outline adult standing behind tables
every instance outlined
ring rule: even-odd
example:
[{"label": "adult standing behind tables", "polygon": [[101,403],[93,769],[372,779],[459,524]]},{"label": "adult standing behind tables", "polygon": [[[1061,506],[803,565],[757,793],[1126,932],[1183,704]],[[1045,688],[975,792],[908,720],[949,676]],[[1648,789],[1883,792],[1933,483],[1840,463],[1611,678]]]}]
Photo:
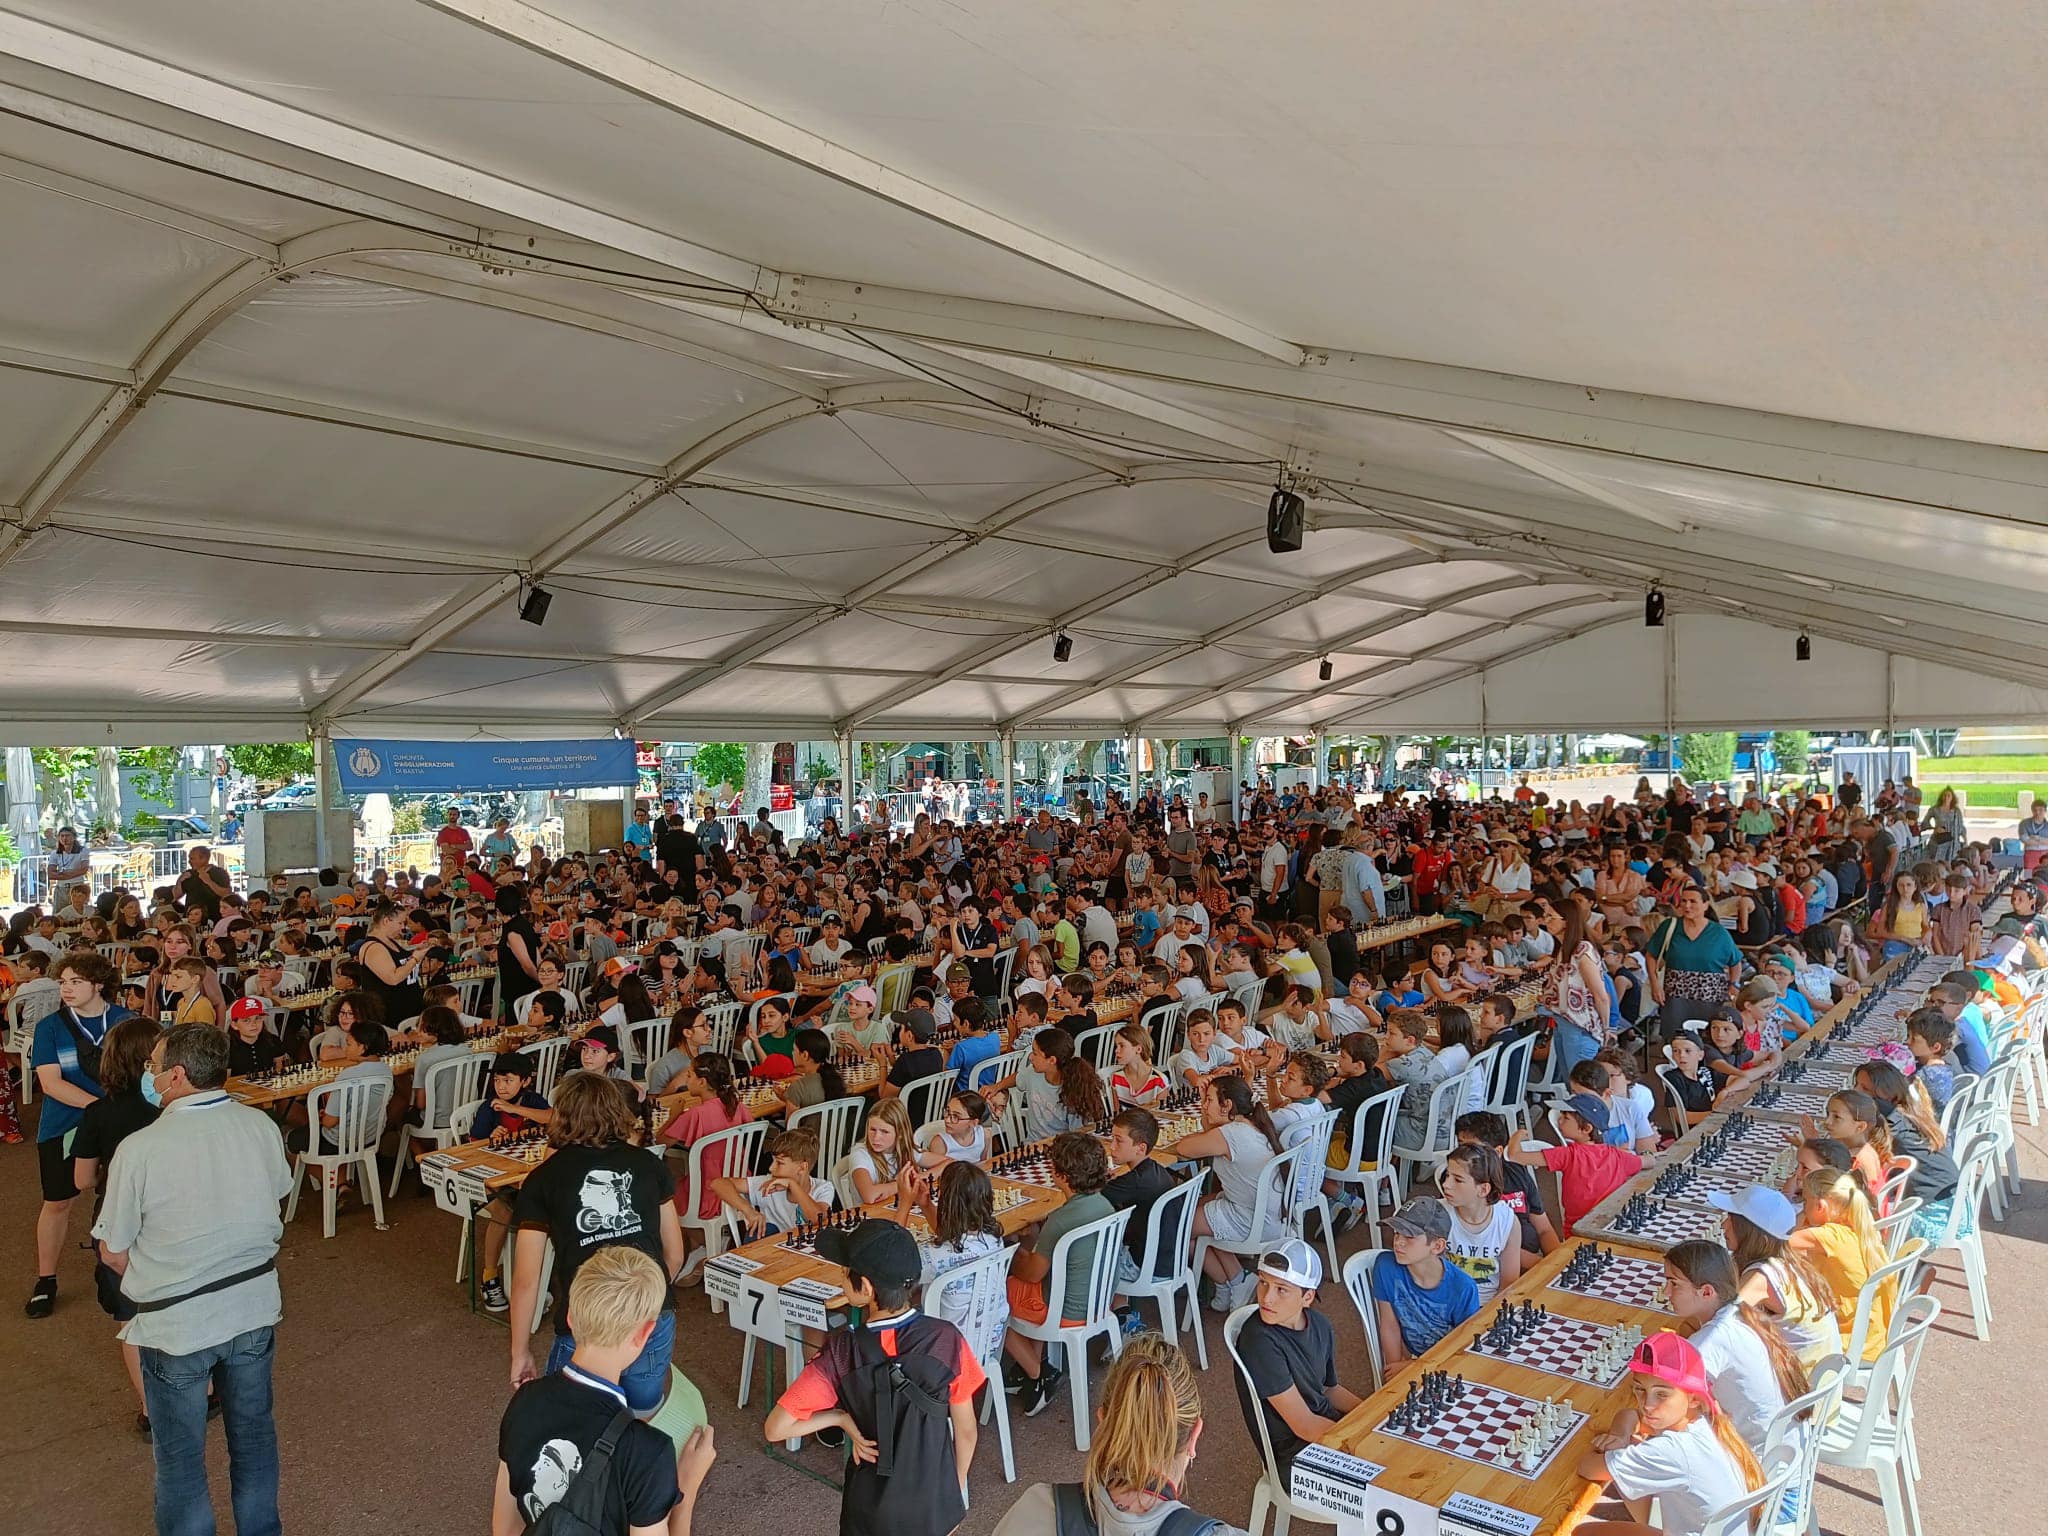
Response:
[{"label": "adult standing behind tables", "polygon": [[675,893],[687,903],[695,900],[698,871],[701,859],[702,846],[699,837],[691,831],[680,814],[668,818],[656,836],[654,844],[657,873],[665,875],[669,870],[677,870],[680,877]]},{"label": "adult standing behind tables", "polygon": [[1368,924],[1379,922],[1385,915],[1387,903],[1385,884],[1373,855],[1371,837],[1361,829],[1353,828],[1342,835],[1343,859],[1340,874],[1341,904],[1351,912],[1353,923]]},{"label": "adult standing behind tables", "polygon": [[45,1099],[38,1125],[38,1152],[42,1199],[36,1229],[38,1277],[24,1311],[31,1320],[48,1317],[54,1309],[57,1291],[57,1266],[63,1250],[76,1187],[70,1161],[70,1145],[85,1109],[103,1096],[99,1076],[100,1052],[113,1026],[135,1015],[112,1002],[116,978],[112,965],[94,951],[68,953],[53,969],[59,989],[59,1006],[35,1024],[29,1066]]},{"label": "adult standing behind tables", "polygon": [[423,991],[418,972],[427,952],[425,948],[412,948],[405,943],[406,914],[388,902],[379,904],[369,913],[368,935],[355,956],[373,978],[365,990],[383,1004],[383,1019],[393,1027],[417,1017],[423,1008]]},{"label": "adult standing behind tables", "polygon": [[1933,833],[1928,851],[1931,858],[1952,859],[1961,849],[1967,837],[1965,821],[1954,787],[1943,787],[1934,806],[1925,816],[1924,827]]},{"label": "adult standing behind tables", "polygon": [[[1110,1366],[1102,1386],[1099,1417],[1079,1485],[1035,1484],[1025,1490],[995,1528],[994,1536],[1060,1536],[1076,1523],[1063,1516],[1062,1506],[1071,1503],[1082,1527],[1108,1536],[1160,1536],[1169,1519],[1198,1522],[1182,1528],[1201,1531],[1204,1523],[1183,1501],[1204,1428],[1202,1402],[1196,1376],[1179,1349],[1154,1332],[1143,1332],[1128,1341]],[[1246,1536],[1240,1528],[1221,1522],[1207,1525],[1204,1536]]]},{"label": "adult standing behind tables", "polygon": [[58,828],[55,845],[48,857],[47,866],[53,907],[60,911],[69,901],[69,890],[75,886],[90,887],[91,857],[89,850],[81,846],[75,829],[69,825]]},{"label": "adult standing behind tables", "polygon": [[503,922],[497,950],[496,1009],[499,1019],[513,1022],[512,1006],[515,1000],[535,990],[539,984],[538,967],[542,945],[528,911],[527,886],[517,883],[511,883],[500,887],[494,899],[495,907]]},{"label": "adult standing behind tables", "polygon": [[[686,1249],[674,1201],[677,1185],[662,1156],[631,1142],[638,1128],[634,1105],[623,1087],[613,1079],[581,1070],[565,1075],[554,1094],[547,1136],[554,1153],[525,1179],[513,1205],[517,1229],[510,1312],[512,1386],[516,1388],[544,1373],[534,1366],[529,1335],[543,1254],[552,1242],[555,1334],[544,1372],[560,1370],[576,1351],[567,1301],[577,1271],[590,1255],[609,1244],[625,1244],[648,1254],[672,1283],[684,1264]],[[626,1367],[618,1382],[630,1409],[643,1417],[660,1406],[668,1383],[675,1331],[673,1310],[663,1310],[639,1356]]]},{"label": "adult standing behind tables", "polygon": [[501,816],[494,820],[493,829],[483,840],[480,849],[481,857],[486,864],[495,866],[498,860],[516,861],[519,852],[517,840],[509,832],[509,819]]},{"label": "adult standing behind tables", "polygon": [[446,812],[444,824],[436,831],[435,842],[438,856],[445,865],[451,859],[459,865],[474,850],[474,841],[470,832],[461,825],[460,810],[451,805]]},{"label": "adult standing behind tables", "polygon": [[282,1233],[279,1206],[293,1180],[277,1125],[267,1114],[227,1097],[227,1036],[215,1026],[177,1027],[158,1039],[142,1083],[143,1096],[163,1108],[157,1122],[131,1134],[114,1153],[102,1213],[94,1228],[103,1263],[121,1276],[121,1291],[138,1312],[120,1336],[140,1351],[145,1405],[152,1425],[157,1536],[211,1536],[215,1529],[204,1461],[208,1387],[216,1381],[222,1405],[238,1536],[271,1536],[281,1530],[277,1504],[279,1460],[272,1406],[274,1331],[282,1312],[275,1260]]},{"label": "adult standing behind tables", "polygon": [[638,806],[634,809],[632,822],[624,829],[623,840],[626,847],[632,850],[634,859],[646,859],[652,856],[655,836],[649,812],[645,806]]},{"label": "adult standing behind tables", "polygon": [[1708,912],[1705,894],[1697,885],[1688,885],[1675,899],[1675,915],[1660,925],[1646,950],[1653,996],[1661,1006],[1659,1039],[1669,1040],[1690,1022],[1705,1022],[1728,1001],[1730,990],[1739,977],[1742,959],[1734,940],[1725,927]]},{"label": "adult standing behind tables", "polygon": [[196,844],[188,850],[188,869],[180,876],[174,894],[189,916],[202,915],[208,928],[219,920],[221,912],[221,898],[231,892],[231,886],[225,871],[212,863],[210,847]]}]

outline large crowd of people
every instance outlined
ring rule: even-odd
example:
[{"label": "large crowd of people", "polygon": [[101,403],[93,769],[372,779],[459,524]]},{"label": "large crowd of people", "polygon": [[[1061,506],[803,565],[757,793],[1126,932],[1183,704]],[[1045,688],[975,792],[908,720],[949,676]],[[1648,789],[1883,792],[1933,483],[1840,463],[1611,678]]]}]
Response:
[{"label": "large crowd of people", "polygon": [[[53,1314],[79,1208],[94,1209],[99,1297],[117,1319],[158,1466],[158,1529],[204,1531],[204,1382],[211,1377],[229,1425],[239,1529],[277,1529],[267,1376],[287,1154],[330,1129],[235,1104],[227,1079],[315,1063],[390,1080],[393,1050],[459,1053],[499,1028],[576,1033],[576,1067],[541,1095],[527,1054],[499,1054],[470,1134],[534,1127],[556,1152],[479,1218],[483,1304],[512,1318],[493,1530],[511,1536],[562,1504],[598,1531],[684,1530],[713,1453],[708,1433],[673,1414],[677,1292],[701,1282],[708,1252],[687,1234],[727,1210],[747,1238],[814,1222],[848,1190],[893,1212],[829,1232],[866,1326],[828,1331],[766,1423],[769,1439],[815,1434],[850,1448],[844,1529],[945,1533],[960,1519],[979,1390],[1004,1391],[1028,1418],[1056,1401],[1064,1373],[1038,1337],[1059,1294],[1073,1307],[1092,1253],[1070,1243],[1065,1288],[1051,1274],[1061,1238],[1128,1211],[1118,1286],[1138,1283],[1146,1215],[1190,1172],[1211,1177],[1193,1218],[1210,1306],[1245,1320],[1243,1405],[1284,1463],[1361,1401],[1339,1380],[1318,1252],[1258,1211],[1262,1170],[1304,1143],[1331,1150],[1299,1178],[1342,1232],[1367,1213],[1355,1187],[1328,1175],[1385,1112],[1405,1145],[1441,1136],[1442,1177],[1393,1213],[1373,1280],[1381,1358],[1396,1373],[1496,1295],[1689,1123],[1769,1075],[1781,1050],[1891,959],[1925,953],[1952,959],[1901,1060],[1872,1062],[1805,1141],[1795,1187],[1748,1191],[1721,1244],[1688,1244],[1669,1261],[1675,1309],[1690,1326],[1638,1360],[1640,1411],[1607,1429],[1580,1469],[1622,1499],[1607,1530],[1639,1530],[1653,1495],[1673,1536],[1759,1477],[1760,1427],[1843,1335],[1891,1164],[1909,1157],[1923,1223],[1943,1221],[1957,1179],[1935,1119],[1957,1073],[1983,1072],[2009,972],[2048,965],[2033,885],[1987,927],[1995,860],[1942,796],[1925,812],[1910,781],[1872,799],[1669,789],[1562,803],[1524,783],[1502,798],[1243,785],[1233,808],[1145,795],[1005,821],[827,819],[812,837],[642,812],[620,848],[554,856],[450,824],[437,870],[274,876],[238,892],[205,854],[170,888],[92,894],[83,882],[9,922],[0,959],[33,1097],[42,1192],[28,1318]],[[1125,1334],[1079,1489],[1031,1488],[1004,1517],[1006,1536],[1169,1531],[1204,1425],[1187,1364],[1119,1295]],[[679,1153],[754,1117],[734,1082],[774,1083],[773,1117],[845,1097],[847,1069],[872,1063],[880,1076],[852,1153],[832,1168],[807,1129],[771,1133],[761,1163],[694,1184],[642,1150],[659,1101],[659,1143]],[[1003,1150],[1043,1146],[1061,1206],[1020,1244],[999,1307],[976,1314],[944,1273],[999,1246],[988,1173]],[[1491,1047],[1530,1036],[1564,1144],[1535,1147],[1476,1096],[1438,1124],[1431,1096]],[[940,1072],[956,1073],[936,1126],[911,1123],[903,1090]],[[1129,1000],[1108,1067],[1075,1047],[1110,999]],[[1157,1160],[1164,1102],[1190,1094],[1202,1125]],[[552,1345],[530,1340],[541,1254],[553,1250]],[[335,994],[318,1012],[273,1007],[320,974]],[[0,1135],[23,1136],[12,1074],[0,1075]],[[1456,920],[1409,946],[1389,925],[1430,915]],[[393,1095],[393,1125],[427,1109],[418,1092]],[[729,1039],[711,1021],[726,1002],[746,1004]],[[1555,1177],[1554,1218],[1535,1175]]]}]

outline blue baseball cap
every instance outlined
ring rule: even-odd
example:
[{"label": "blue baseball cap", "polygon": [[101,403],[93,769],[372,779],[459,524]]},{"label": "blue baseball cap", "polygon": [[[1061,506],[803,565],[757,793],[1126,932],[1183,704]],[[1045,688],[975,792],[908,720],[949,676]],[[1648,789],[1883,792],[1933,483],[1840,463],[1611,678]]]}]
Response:
[{"label": "blue baseball cap", "polygon": [[1591,1092],[1577,1092],[1564,1099],[1559,1107],[1571,1111],[1583,1119],[1596,1134],[1604,1135],[1609,1125],[1609,1116],[1605,1100]]}]

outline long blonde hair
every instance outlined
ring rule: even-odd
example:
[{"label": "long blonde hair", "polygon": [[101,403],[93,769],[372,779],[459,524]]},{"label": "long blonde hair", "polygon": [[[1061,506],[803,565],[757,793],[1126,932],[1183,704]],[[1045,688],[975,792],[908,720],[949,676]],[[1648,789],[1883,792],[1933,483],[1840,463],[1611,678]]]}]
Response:
[{"label": "long blonde hair", "polygon": [[[886,1160],[889,1165],[882,1175],[886,1180],[895,1178],[914,1149],[914,1131],[902,1101],[897,1098],[876,1100],[863,1123],[862,1143],[879,1167]],[[867,1128],[878,1120],[891,1126],[896,1134],[893,1150],[887,1153],[876,1152],[868,1141]]]},{"label": "long blonde hair", "polygon": [[1807,1200],[1817,1203],[1833,1222],[1847,1227],[1856,1237],[1867,1275],[1873,1273],[1888,1260],[1878,1232],[1870,1204],[1858,1182],[1850,1175],[1830,1167],[1818,1169],[1808,1174],[1802,1184],[1802,1193]]},{"label": "long blonde hair", "polygon": [[1113,1490],[1157,1489],[1171,1464],[1183,1454],[1202,1419],[1202,1402],[1196,1378],[1181,1350],[1156,1333],[1144,1332],[1130,1339],[1110,1368],[1102,1389],[1100,1417],[1085,1463],[1084,1486],[1098,1525],[1109,1518],[1100,1504]]}]

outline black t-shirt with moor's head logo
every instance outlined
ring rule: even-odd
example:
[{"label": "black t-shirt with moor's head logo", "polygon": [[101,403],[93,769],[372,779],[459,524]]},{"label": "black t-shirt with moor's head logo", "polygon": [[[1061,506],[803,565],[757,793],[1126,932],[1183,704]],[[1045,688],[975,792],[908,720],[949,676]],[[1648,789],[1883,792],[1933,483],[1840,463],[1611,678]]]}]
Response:
[{"label": "black t-shirt with moor's head logo", "polygon": [[661,1212],[677,1192],[674,1178],[659,1154],[620,1141],[604,1148],[573,1146],[559,1148],[525,1179],[513,1210],[517,1227],[547,1231],[556,1254],[553,1273],[554,1315],[557,1331],[567,1331],[567,1294],[576,1273],[586,1258],[600,1247],[617,1243],[639,1248],[666,1269],[660,1235]]}]

